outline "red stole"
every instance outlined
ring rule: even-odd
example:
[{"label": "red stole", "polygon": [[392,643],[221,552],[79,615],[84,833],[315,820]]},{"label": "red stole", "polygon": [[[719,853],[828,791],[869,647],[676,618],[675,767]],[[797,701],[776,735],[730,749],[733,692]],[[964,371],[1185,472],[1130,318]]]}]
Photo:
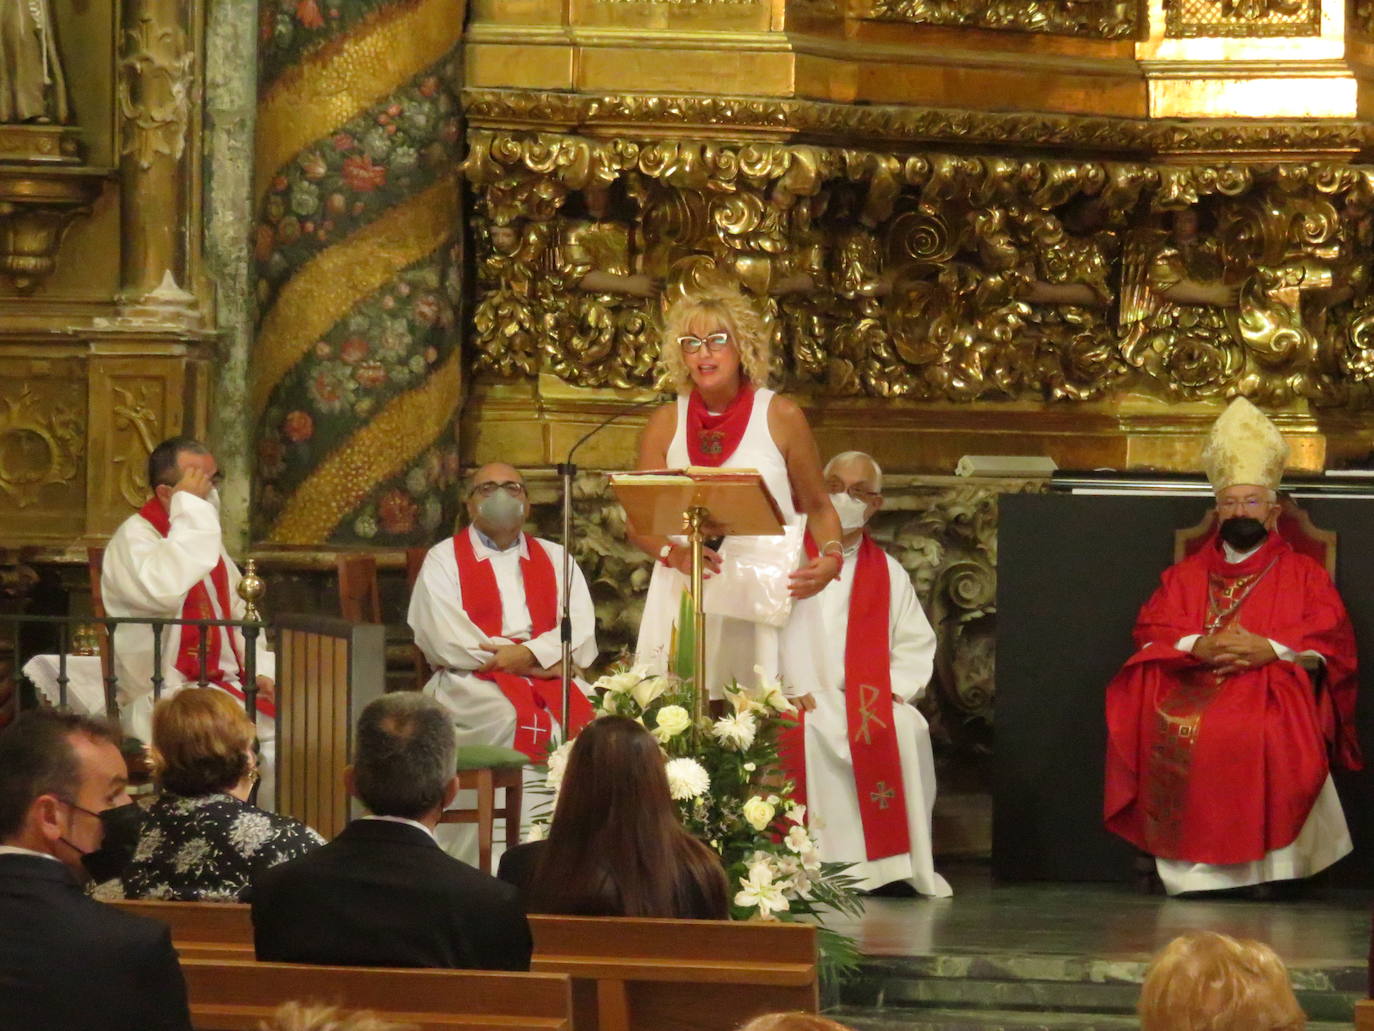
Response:
[{"label": "red stole", "polygon": [[[228,632],[239,675],[244,673],[244,663],[238,647],[235,628],[208,627],[209,634],[206,640],[204,679],[243,701],[245,697],[242,687],[229,681],[221,666],[223,630]],[[174,666],[189,683],[199,683],[201,676],[199,646],[202,628],[192,625],[181,625],[178,650]],[[217,617],[203,579],[191,588],[184,601],[180,619],[216,619]],[[221,556],[209,575],[224,619],[231,619],[232,615],[226,563]],[[170,533],[170,516],[159,500],[154,496],[139,510],[139,514],[165,539]],[[257,699],[258,712],[271,718],[275,717],[275,706],[264,699]]]},{"label": "red stole", "polygon": [[[1324,570],[1273,534],[1258,551],[1241,563],[1228,564],[1215,543],[1166,570],[1159,588],[1142,609],[1136,627],[1137,650],[1106,689],[1108,733],[1104,813],[1106,827],[1154,856],[1220,865],[1254,861],[1294,842],[1329,772],[1328,747],[1339,765],[1358,770],[1361,762],[1353,725],[1356,661],[1353,633],[1345,609]],[[1318,695],[1301,665],[1280,660],[1222,677],[1174,646],[1180,638],[1237,620],[1250,632],[1325,657],[1326,682]]]},{"label": "red stole", "polygon": [[[891,585],[885,555],[865,532],[858,551],[849,606],[845,651],[845,695],[849,744],[868,860],[876,860],[910,851],[909,826],[894,715],[894,701],[891,687],[890,602]],[[784,768],[796,784],[794,796],[803,805],[806,800],[804,749],[804,714],[799,713],[798,725],[785,731],[779,749]],[[808,533],[804,542],[811,558],[818,556],[814,539]]]},{"label": "red stole", "polygon": [[[537,763],[546,759],[554,721],[563,724],[561,679],[534,678],[501,672],[478,673],[474,675],[495,683],[516,711],[516,728],[513,746]],[[503,637],[503,608],[499,588],[490,561],[478,560],[473,547],[470,528],[454,536],[453,541],[465,613],[483,633],[492,638]],[[534,638],[546,633],[557,625],[557,583],[554,566],[546,550],[532,537],[523,534],[526,554],[520,560],[520,569]],[[569,738],[595,717],[589,702],[576,687],[570,692],[571,724],[568,730]]]},{"label": "red stole", "polygon": [[716,414],[709,413],[698,391],[692,391],[688,401],[685,434],[689,458],[692,465],[719,467],[734,453],[743,438],[751,417],[755,392],[752,385],[744,379],[739,390],[723,412]]}]

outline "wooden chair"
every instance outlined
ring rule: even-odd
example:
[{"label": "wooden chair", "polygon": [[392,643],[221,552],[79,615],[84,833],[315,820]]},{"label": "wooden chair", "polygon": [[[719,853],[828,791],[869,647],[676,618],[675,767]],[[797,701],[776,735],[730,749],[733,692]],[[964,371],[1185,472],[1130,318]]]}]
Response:
[{"label": "wooden chair", "polygon": [[[1323,565],[1334,582],[1336,575],[1337,533],[1315,527],[1310,516],[1289,497],[1280,495],[1281,510],[1277,528],[1279,533],[1298,553],[1307,555]],[[1174,531],[1174,560],[1178,561],[1197,552],[1211,540],[1216,528],[1216,510],[1211,508],[1195,526]]]},{"label": "wooden chair", "polygon": [[564,1031],[571,1028],[571,997],[568,977],[548,974],[480,972],[451,970],[327,966],[191,958],[180,962],[187,986],[192,1024],[198,1031],[255,1031],[281,1004],[293,1000],[320,1002],[350,1010],[370,1010],[382,1019],[415,1026],[424,1031],[459,1028],[513,1031]]},{"label": "wooden chair", "polygon": [[[405,555],[408,596],[412,595],[425,557],[429,549],[424,547],[412,547],[406,549]],[[431,677],[433,672],[418,644],[412,643],[412,653],[415,675],[415,686],[417,690],[423,689]]]},{"label": "wooden chair", "polygon": [[168,925],[173,943],[181,958],[253,960],[254,956],[254,941],[250,906],[241,903],[190,902],[150,900],[115,900],[109,904],[125,912],[158,920]]},{"label": "wooden chair", "polygon": [[347,553],[338,555],[336,562],[340,613],[343,618],[351,622],[381,624],[382,620],[378,585],[376,557],[369,553]]},{"label": "wooden chair", "polygon": [[529,919],[534,941],[533,971],[568,974],[573,980],[574,1024],[578,1031],[730,1031],[754,1016],[769,1012],[797,1010],[815,1013],[819,1008],[816,928],[809,924],[531,915]]}]

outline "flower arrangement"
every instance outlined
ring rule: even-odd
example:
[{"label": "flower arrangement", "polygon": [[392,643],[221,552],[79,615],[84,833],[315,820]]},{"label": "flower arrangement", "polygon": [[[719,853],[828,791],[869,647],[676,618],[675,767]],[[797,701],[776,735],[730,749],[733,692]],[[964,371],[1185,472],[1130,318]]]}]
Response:
[{"label": "flower arrangement", "polygon": [[[633,718],[650,730],[664,751],[669,788],[688,830],[719,852],[733,891],[731,916],[743,920],[819,920],[826,911],[858,916],[862,909],[854,880],[845,873],[848,864],[822,863],[812,832],[805,825],[805,807],[795,803],[779,759],[779,737],[794,710],[778,682],[763,681],[751,688],[733,682],[724,689],[727,712],[717,718],[694,719],[695,691],[690,681],[631,667],[610,672],[592,684],[597,714]],[[827,976],[842,975],[856,966],[857,954],[853,941],[820,925],[821,968]],[[556,799],[571,742],[554,749],[548,760],[548,786]],[[548,816],[535,818],[533,835],[544,835]]]}]

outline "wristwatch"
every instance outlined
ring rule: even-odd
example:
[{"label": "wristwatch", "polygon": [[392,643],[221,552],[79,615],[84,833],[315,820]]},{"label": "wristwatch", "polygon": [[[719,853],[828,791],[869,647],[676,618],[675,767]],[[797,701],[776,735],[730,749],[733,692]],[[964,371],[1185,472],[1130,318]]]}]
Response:
[{"label": "wristwatch", "polygon": [[666,544],[660,549],[658,557],[660,562],[666,566],[670,565],[668,559],[674,546],[671,542]]}]

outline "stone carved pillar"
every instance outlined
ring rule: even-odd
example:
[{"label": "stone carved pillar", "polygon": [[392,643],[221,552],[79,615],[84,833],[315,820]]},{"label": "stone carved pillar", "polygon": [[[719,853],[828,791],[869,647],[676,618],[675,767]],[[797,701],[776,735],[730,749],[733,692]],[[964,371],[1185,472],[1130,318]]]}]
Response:
[{"label": "stone carved pillar", "polygon": [[[187,29],[189,5],[179,0],[127,0],[119,46],[118,106],[122,124],[120,175],[122,188],[122,292],[127,301],[139,301],[158,291],[170,275],[172,287],[186,284],[186,237],[188,188],[185,179],[185,153],[194,89],[195,50]],[[163,300],[186,301],[185,297],[173,296]]]},{"label": "stone carved pillar", "polygon": [[457,461],[453,430],[462,382],[457,332],[459,193],[455,169],[461,133],[457,98],[464,0],[361,0],[342,9],[304,0],[263,19],[259,39],[259,91],[255,169],[254,298],[256,309],[249,410],[256,436],[253,537],[266,545],[413,544],[430,540],[452,522]]}]

